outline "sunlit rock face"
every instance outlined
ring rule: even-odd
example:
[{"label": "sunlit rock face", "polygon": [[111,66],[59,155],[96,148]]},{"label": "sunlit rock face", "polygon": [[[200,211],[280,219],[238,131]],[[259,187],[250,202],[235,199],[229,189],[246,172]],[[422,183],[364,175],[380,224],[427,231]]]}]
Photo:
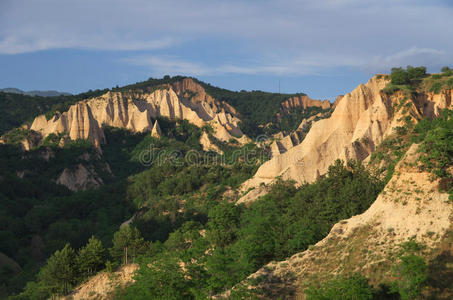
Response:
[{"label": "sunlit rock face", "polygon": [[160,136],[161,132],[159,128],[153,131],[153,119],[160,117],[166,117],[172,119],[182,119],[200,127],[206,124],[212,125],[214,132],[214,136],[220,140],[225,141],[236,139],[240,142],[249,141],[238,126],[240,121],[235,110],[227,104],[216,100],[207,94],[202,87],[190,78],[186,78],[172,86],[164,86],[152,92],[135,91],[119,92],[108,92],[102,96],[81,101],[71,106],[67,112],[60,113],[54,116],[48,121],[44,115],[36,117],[31,127],[32,130],[39,132],[45,137],[50,134],[67,133],[72,140],[81,139],[88,139],[97,147],[106,142],[102,127],[110,126],[128,129],[133,132],[152,132],[156,136]]}]

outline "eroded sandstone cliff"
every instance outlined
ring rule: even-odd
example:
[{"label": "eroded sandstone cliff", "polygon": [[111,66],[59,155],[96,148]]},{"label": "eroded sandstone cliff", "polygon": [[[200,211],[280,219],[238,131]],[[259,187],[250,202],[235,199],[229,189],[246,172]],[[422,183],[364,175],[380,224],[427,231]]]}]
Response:
[{"label": "eroded sandstone cliff", "polygon": [[[444,108],[451,106],[451,91],[445,91],[440,94],[422,94],[411,100],[400,92],[390,97],[381,91],[389,83],[385,76],[376,75],[365,84],[361,84],[351,92],[336,100],[335,109],[330,117],[313,123],[303,142],[283,151],[277,145],[273,145],[273,154],[281,153],[265,163],[260,167],[254,177],[243,184],[242,189],[246,191],[263,183],[268,184],[278,177],[285,179],[294,180],[299,184],[315,181],[319,176],[325,174],[332,163],[337,159],[348,160],[363,160],[369,156],[385,137],[393,133],[395,128],[404,124],[404,116],[408,115],[415,121],[425,116],[430,117],[436,116]],[[394,108],[404,101],[405,109],[398,111]],[[412,113],[408,114],[409,109]]]},{"label": "eroded sandstone cliff", "polygon": [[162,86],[152,92],[145,92],[138,90],[134,90],[122,92],[108,92],[102,96],[81,101],[71,106],[67,112],[59,113],[48,120],[44,114],[36,117],[31,127],[34,131],[41,133],[45,137],[50,134],[68,133],[71,140],[88,139],[97,147],[106,141],[103,131],[103,126],[109,126],[125,128],[135,132],[153,131],[153,119],[160,117],[166,117],[172,119],[184,119],[200,127],[209,123],[214,129],[214,136],[220,140],[225,141],[236,139],[240,142],[244,142],[248,140],[239,127],[240,120],[236,115],[234,109],[226,103],[218,101],[207,95],[203,88],[189,77],[170,86]]}]

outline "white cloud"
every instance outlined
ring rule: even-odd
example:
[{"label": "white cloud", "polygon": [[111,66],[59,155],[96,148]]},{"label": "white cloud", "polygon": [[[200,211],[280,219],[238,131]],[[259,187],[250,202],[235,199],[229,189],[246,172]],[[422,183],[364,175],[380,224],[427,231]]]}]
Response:
[{"label": "white cloud", "polygon": [[177,57],[171,56],[138,56],[122,59],[121,61],[125,63],[136,65],[149,67],[152,75],[175,75],[182,74],[186,75],[195,76],[204,75],[213,73],[213,69],[209,68],[209,67],[202,64],[183,60]]},{"label": "white cloud", "polygon": [[[329,68],[345,66],[375,71],[399,64],[445,64],[453,62],[452,57],[447,53],[453,53],[453,8],[442,1],[376,0],[326,0],[322,1],[292,0],[229,1],[217,0],[68,0],[3,0],[0,4],[0,54],[13,54],[60,48],[69,49],[91,49],[133,51],[150,51],[149,59],[138,60],[132,53],[125,53],[126,62],[148,66],[165,73],[182,72],[195,75],[212,73],[271,74],[310,74],[319,73]],[[231,44],[231,53],[220,55],[214,64],[192,55],[182,47],[189,41],[193,44],[200,42],[200,47],[208,47],[215,53],[218,39]],[[174,55],[161,55],[163,49]],[[226,61],[242,62],[231,64]],[[152,51],[160,50],[159,54]]]},{"label": "white cloud", "polygon": [[369,63],[365,64],[363,67],[367,69],[382,71],[387,71],[393,67],[406,67],[407,65],[420,66],[420,65],[437,67],[450,64],[453,62],[453,53],[449,53],[440,50],[429,48],[419,48],[414,46],[408,49],[386,56],[377,56],[371,59]]},{"label": "white cloud", "polygon": [[316,74],[321,69],[329,69],[339,67],[344,67],[353,65],[358,66],[359,60],[350,61],[346,58],[335,56],[327,58],[322,56],[298,57],[286,58],[283,60],[275,56],[273,57],[269,56],[262,60],[244,61],[240,64],[223,64],[220,62],[208,65],[197,61],[189,61],[177,56],[139,55],[121,59],[122,63],[130,64],[149,68],[149,73],[154,76],[173,75],[185,75],[192,76],[211,75],[234,74],[257,75],[305,75]]}]

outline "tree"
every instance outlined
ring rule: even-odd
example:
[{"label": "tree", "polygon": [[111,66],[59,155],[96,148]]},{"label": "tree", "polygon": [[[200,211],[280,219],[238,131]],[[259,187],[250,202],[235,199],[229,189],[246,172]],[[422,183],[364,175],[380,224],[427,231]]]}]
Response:
[{"label": "tree", "polygon": [[78,253],[77,260],[77,264],[79,268],[80,273],[83,277],[87,277],[93,275],[103,267],[105,262],[105,249],[103,246],[101,241],[92,236],[89,240],[85,247],[81,248]]},{"label": "tree", "polygon": [[49,291],[52,294],[56,293],[61,294],[67,294],[72,286],[77,282],[77,274],[76,255],[70,244],[66,244],[62,250],[58,250],[48,259],[46,264],[40,271],[38,275],[39,280]]},{"label": "tree", "polygon": [[394,268],[394,275],[399,278],[394,284],[393,289],[399,292],[402,300],[406,300],[415,299],[419,296],[424,285],[427,279],[427,268],[424,258],[414,254],[410,254],[401,257],[401,263]]},{"label": "tree", "polygon": [[240,214],[240,207],[232,203],[222,203],[212,208],[209,212],[208,232],[207,233],[208,238],[213,244],[217,246],[224,247],[229,244],[233,242],[236,238],[236,234],[239,226]]},{"label": "tree", "polygon": [[417,67],[407,66],[406,70],[407,70],[408,77],[411,81],[420,79],[426,76],[426,67],[422,66]]},{"label": "tree", "polygon": [[422,66],[417,67],[407,66],[406,71],[402,68],[392,68],[390,78],[391,76],[391,83],[397,85],[405,85],[419,82],[422,78],[426,76],[426,67]]},{"label": "tree", "polygon": [[113,242],[113,246],[110,250],[112,257],[119,261],[123,261],[124,264],[128,264],[130,258],[134,259],[137,255],[144,248],[145,242],[137,228],[127,225],[121,227],[119,231],[114,234]]},{"label": "tree", "polygon": [[326,282],[319,287],[310,286],[306,291],[307,300],[344,300],[373,299],[373,288],[368,284],[368,279],[360,274],[355,274],[350,277],[338,277]]},{"label": "tree", "polygon": [[173,256],[165,255],[164,257],[152,258],[144,258],[140,263],[140,267],[135,276],[136,283],[128,287],[123,295],[117,298],[124,299],[192,299],[190,283],[185,277],[177,258]]},{"label": "tree", "polygon": [[390,78],[391,76],[391,82],[392,84],[401,85],[408,84],[409,82],[409,78],[407,72],[402,68],[392,68]]},{"label": "tree", "polygon": [[448,76],[453,74],[453,70],[448,67],[449,66],[444,66],[443,68],[442,66],[441,72],[447,75]]},{"label": "tree", "polygon": [[29,281],[26,285],[23,292],[18,295],[9,298],[7,299],[14,300],[44,300],[49,299],[50,296],[51,298],[51,293],[48,288],[46,288],[42,282]]}]

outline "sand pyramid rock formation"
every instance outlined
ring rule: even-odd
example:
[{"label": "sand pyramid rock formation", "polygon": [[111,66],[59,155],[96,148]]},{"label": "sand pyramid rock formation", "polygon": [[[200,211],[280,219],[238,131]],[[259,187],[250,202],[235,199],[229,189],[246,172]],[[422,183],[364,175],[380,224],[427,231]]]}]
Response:
[{"label": "sand pyramid rock formation", "polygon": [[419,95],[417,101],[418,107],[423,103],[422,110],[424,116],[432,117],[436,117],[440,115],[440,113],[443,109],[448,108],[452,106],[452,101],[453,89],[443,90],[437,94],[431,92],[425,95]]},{"label": "sand pyramid rock formation", "polygon": [[319,107],[323,109],[327,109],[331,108],[331,103],[327,100],[316,100],[312,99],[306,95],[301,95],[299,96],[295,96],[290,98],[283,102],[281,106],[283,111],[288,111],[289,109],[300,108],[306,109],[309,107]]},{"label": "sand pyramid rock formation", "polygon": [[68,111],[54,116],[48,121],[44,114],[36,117],[30,129],[38,132],[44,137],[52,133],[68,133],[71,140],[80,139],[88,139],[97,147],[106,142],[102,127],[109,126],[129,129],[133,132],[153,131],[152,118],[165,117],[172,119],[184,119],[199,127],[209,123],[214,129],[215,138],[227,142],[234,138],[241,143],[250,141],[243,133],[239,127],[240,119],[235,116],[237,114],[233,108],[226,103],[217,101],[207,94],[203,88],[192,79],[187,78],[170,86],[162,86],[152,92],[135,91],[117,92],[110,91],[100,97],[84,100],[72,105]]},{"label": "sand pyramid rock formation", "polygon": [[336,99],[332,105],[332,108],[335,109],[336,107],[344,96],[345,95],[338,95]]},{"label": "sand pyramid rock formation", "polygon": [[280,139],[275,141],[270,145],[272,158],[280,154],[282,154],[286,152],[290,149],[294,147],[302,142],[305,136],[305,134],[303,131],[303,127],[302,130],[298,129],[288,135],[281,138]]},{"label": "sand pyramid rock formation", "polygon": [[200,138],[200,144],[202,145],[203,151],[212,151],[216,152],[220,154],[223,154],[223,152],[217,145],[213,144],[209,138],[208,134],[205,132],[203,132]]},{"label": "sand pyramid rock formation", "polygon": [[[243,186],[244,190],[258,185],[262,182],[270,184],[278,175],[285,179],[291,179],[300,184],[316,180],[316,173],[325,174],[332,163],[337,159],[347,160],[352,159],[362,160],[370,154],[376,145],[381,142],[385,134],[390,128],[389,121],[391,117],[388,107],[388,99],[382,97],[381,91],[389,81],[375,76],[365,85],[363,83],[341,100],[330,118],[314,122],[302,143],[275,157],[263,164],[252,179],[248,180]],[[365,146],[357,141],[367,141]]]},{"label": "sand pyramid rock formation", "polygon": [[303,299],[303,290],[314,276],[331,275],[351,271],[358,272],[371,279],[371,283],[378,284],[377,278],[389,278],[395,264],[394,259],[399,250],[399,245],[413,237],[429,249],[436,249],[451,228],[451,218],[453,214],[453,209],[446,193],[438,192],[439,180],[432,180],[432,173],[420,171],[417,165],[418,155],[417,151],[418,145],[413,144],[407,152],[403,160],[398,163],[393,176],[371,207],[362,214],[340,222],[334,225],[328,236],[306,251],[298,253],[283,261],[270,263],[249,277],[254,278],[260,277],[260,286],[273,295],[283,291],[293,290],[297,296],[289,296],[285,299]]},{"label": "sand pyramid rock formation", "polygon": [[312,99],[306,95],[298,95],[300,96],[295,96],[288,99],[281,103],[280,111],[277,114],[277,120],[281,120],[283,116],[291,113],[295,109],[301,109],[305,110],[311,107],[317,107],[326,110],[330,109],[333,105],[327,100],[316,100]]},{"label": "sand pyramid rock formation", "polygon": [[153,127],[151,134],[152,137],[159,138],[162,136],[162,132],[157,120],[156,121]]},{"label": "sand pyramid rock formation", "polygon": [[56,181],[56,183],[66,186],[69,190],[73,191],[77,191],[84,190],[97,187],[103,184],[102,179],[91,169],[86,167],[82,164],[78,164],[75,169],[65,168]]}]

